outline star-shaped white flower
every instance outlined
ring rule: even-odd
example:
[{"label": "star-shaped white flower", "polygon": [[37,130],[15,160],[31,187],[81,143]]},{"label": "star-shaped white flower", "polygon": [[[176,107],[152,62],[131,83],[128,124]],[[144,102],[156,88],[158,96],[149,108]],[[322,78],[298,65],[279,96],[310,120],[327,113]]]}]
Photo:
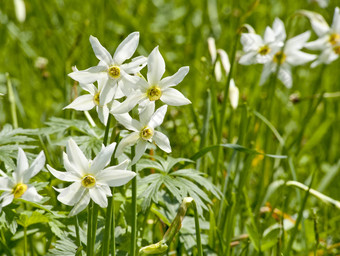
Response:
[{"label": "star-shaped white flower", "polygon": [[243,65],[258,64],[256,63],[263,64],[270,62],[275,54],[283,45],[283,41],[285,40],[286,36],[284,25],[282,21],[278,18],[276,18],[273,23],[273,28],[267,27],[264,34],[264,38],[254,33],[242,33],[241,38],[241,42],[243,46],[244,55],[240,58],[239,63]]},{"label": "star-shaped white flower", "polygon": [[61,180],[69,182],[74,182],[69,186],[62,189],[55,189],[60,193],[57,198],[61,202],[66,205],[74,206],[69,215],[72,216],[77,214],[87,207],[91,199],[102,208],[108,207],[107,196],[112,196],[111,192],[109,187],[114,187],[123,185],[130,181],[136,174],[133,172],[125,170],[130,162],[127,160],[118,165],[105,168],[109,163],[116,144],[116,142],[106,147],[103,146],[102,149],[92,161],[87,159],[83,153],[74,141],[70,139],[67,144],[65,153],[63,155],[64,166],[67,172],[60,172],[48,165],[47,166],[52,175]]},{"label": "star-shaped white flower", "polygon": [[107,123],[109,113],[109,109],[107,105],[112,99],[113,95],[112,90],[106,91],[103,90],[106,80],[105,78],[101,78],[98,82],[98,88],[93,84],[80,84],[81,88],[90,93],[91,94],[82,95],[78,97],[70,104],[63,109],[70,109],[68,108],[74,109],[80,111],[86,111],[90,110],[95,107],[99,118],[104,125],[108,124]]},{"label": "star-shaped white flower", "polygon": [[306,32],[287,40],[285,45],[283,51],[276,52],[271,61],[265,64],[261,76],[260,84],[263,85],[271,73],[276,73],[277,65],[280,64],[278,75],[278,77],[284,85],[288,88],[292,88],[292,81],[291,66],[302,65],[315,59],[317,55],[309,54],[299,50],[303,48],[310,36],[310,31],[306,31]]},{"label": "star-shaped white flower", "polygon": [[12,199],[21,198],[28,201],[38,202],[43,198],[37,192],[34,186],[28,183],[31,178],[38,174],[43,167],[45,163],[45,156],[42,150],[37,157],[33,162],[30,167],[26,156],[23,150],[20,147],[18,150],[17,167],[14,172],[12,177],[0,177],[0,190],[4,191],[0,197],[0,209],[5,206],[11,203],[14,200]]},{"label": "star-shaped white flower", "polygon": [[333,21],[330,28],[321,15],[318,16],[314,15],[309,15],[312,27],[315,32],[319,37],[317,40],[307,43],[305,47],[312,50],[320,50],[322,51],[316,61],[312,63],[311,67],[315,67],[322,63],[328,64],[332,62],[338,58],[340,54],[340,12],[338,7],[336,7],[334,12]]},{"label": "star-shaped white flower", "polygon": [[149,55],[147,64],[148,68],[147,77],[147,81],[140,77],[136,85],[138,89],[135,92],[131,93],[123,103],[119,105],[115,105],[111,110],[111,113],[116,114],[120,114],[129,112],[132,108],[138,104],[145,104],[145,102],[153,102],[159,100],[169,105],[176,106],[186,105],[192,103],[185,96],[176,89],[172,88],[182,81],[189,71],[189,67],[187,66],[180,68],[174,75],[161,79],[165,71],[165,63],[163,58],[159,51],[157,46]]},{"label": "star-shaped white flower", "polygon": [[114,115],[117,121],[127,128],[129,130],[134,131],[122,139],[117,148],[116,157],[117,157],[123,153],[125,148],[129,146],[136,145],[136,151],[134,159],[132,160],[132,164],[136,163],[141,157],[145,151],[147,147],[148,143],[155,142],[155,144],[165,152],[170,153],[171,151],[170,143],[168,137],[162,133],[154,130],[157,127],[162,124],[165,115],[167,110],[167,105],[162,106],[154,112],[155,108],[155,104],[147,104],[143,111],[142,110],[139,117],[140,121],[131,118],[131,117],[128,113],[122,114],[118,114]]},{"label": "star-shaped white flower", "polygon": [[70,77],[79,82],[85,84],[90,84],[105,77],[107,82],[105,86],[107,91],[113,90],[113,93],[109,92],[110,95],[115,95],[117,90],[118,89],[122,90],[125,95],[129,95],[132,85],[137,81],[134,75],[139,72],[146,64],[146,58],[143,56],[136,57],[129,63],[123,63],[128,59],[130,59],[136,50],[139,40],[139,32],[133,32],[125,39],[122,42],[117,48],[113,56],[102,46],[96,37],[90,36],[90,42],[96,56],[100,61],[98,65],[82,71],[76,71],[69,74]]}]

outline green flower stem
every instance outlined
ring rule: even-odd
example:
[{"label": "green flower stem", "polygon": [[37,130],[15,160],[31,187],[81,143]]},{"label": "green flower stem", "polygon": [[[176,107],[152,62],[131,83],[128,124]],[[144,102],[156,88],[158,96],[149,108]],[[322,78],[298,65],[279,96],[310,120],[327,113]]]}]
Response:
[{"label": "green flower stem", "polygon": [[91,200],[88,206],[88,210],[87,223],[88,227],[87,225],[87,256],[91,256],[92,254],[91,246],[92,238],[91,239],[92,233],[92,213],[93,201]]},{"label": "green flower stem", "polygon": [[196,203],[193,199],[192,204],[194,209],[195,221],[196,236],[196,240],[198,252],[198,256],[203,256],[203,253],[201,239],[200,228],[199,219],[199,215],[197,209]]},{"label": "green flower stem", "polygon": [[93,203],[92,214],[92,226],[91,231],[92,229],[91,239],[92,237],[91,246],[91,255],[95,255],[95,244],[96,240],[97,222],[98,218],[99,206],[95,203]]},{"label": "green flower stem", "polygon": [[24,226],[24,256],[27,256],[27,228],[28,227]]},{"label": "green flower stem", "polygon": [[16,106],[14,93],[11,81],[8,73],[6,73],[7,86],[8,94],[8,99],[10,104],[10,108],[12,120],[13,128],[16,129],[18,128],[18,123],[16,110]]},{"label": "green flower stem", "polygon": [[[131,226],[132,224],[131,239],[131,247],[130,256],[135,256],[136,254],[136,250],[137,244],[136,246],[137,234],[137,174],[132,180],[132,219]],[[135,147],[134,145],[131,149],[131,159],[133,159],[135,155]],[[133,164],[131,168],[133,172],[136,172],[136,164]]]},{"label": "green flower stem", "polygon": [[115,256],[116,254],[115,234],[115,213],[114,196],[114,188],[111,189],[112,197],[110,201],[112,202],[112,207],[111,211],[112,215],[111,234],[111,256]]},{"label": "green flower stem", "polygon": [[81,245],[80,237],[79,228],[79,223],[77,215],[74,217],[75,223],[76,239],[76,243],[78,247],[78,249]]},{"label": "green flower stem", "polygon": [[[236,54],[237,48],[241,33],[238,32],[236,35],[233,49],[230,64],[230,71],[228,75],[227,81],[224,92],[224,97],[221,110],[220,112],[219,125],[217,132],[217,144],[220,144],[222,141],[223,128],[225,121],[225,117],[226,109],[228,98],[230,83],[232,76],[233,73]],[[220,153],[222,149],[219,147],[215,152],[215,161],[213,171],[214,169],[213,176],[213,182],[216,183],[219,161]]]}]

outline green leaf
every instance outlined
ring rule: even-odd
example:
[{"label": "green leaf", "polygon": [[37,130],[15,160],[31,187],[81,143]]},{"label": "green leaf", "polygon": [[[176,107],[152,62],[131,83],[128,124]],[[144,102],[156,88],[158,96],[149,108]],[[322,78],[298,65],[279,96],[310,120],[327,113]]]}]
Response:
[{"label": "green leaf", "polygon": [[259,247],[260,241],[258,232],[255,227],[252,226],[254,225],[247,224],[246,227],[249,237],[256,251],[259,251]]},{"label": "green leaf", "polygon": [[31,212],[25,211],[21,213],[18,220],[17,221],[18,224],[22,226],[27,228],[28,226],[39,223],[45,223],[49,222],[49,219],[39,211],[34,211],[33,213]]},{"label": "green leaf", "polygon": [[[276,243],[277,245],[279,234],[280,236],[280,227],[273,227],[275,228],[270,227],[263,233],[266,234],[262,239],[261,242],[261,251],[265,251],[269,249],[275,245]],[[269,232],[265,232],[268,230],[269,230]]]}]

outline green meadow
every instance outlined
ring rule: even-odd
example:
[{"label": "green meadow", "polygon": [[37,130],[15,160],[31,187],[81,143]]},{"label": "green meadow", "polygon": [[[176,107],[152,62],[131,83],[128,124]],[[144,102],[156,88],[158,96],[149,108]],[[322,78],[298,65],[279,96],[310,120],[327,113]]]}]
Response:
[{"label": "green meadow", "polygon": [[[335,30],[325,34],[330,37],[324,43],[336,58],[340,55],[340,20],[332,27],[333,16],[340,2],[333,0],[324,8],[307,0],[193,0],[183,1],[147,0],[109,1],[24,0],[25,19],[20,20],[18,1],[2,0],[0,4],[0,255],[177,255],[286,255],[340,255],[340,60],[336,59],[311,67],[322,51],[302,46],[297,50],[313,55],[314,59],[298,66],[299,57],[292,57],[291,70],[292,85],[289,89],[280,77],[280,73],[289,61],[289,53],[278,59],[276,53],[271,61],[275,65],[265,82],[260,82],[264,64],[241,65],[240,60],[246,51],[241,39],[245,33],[255,33],[263,37],[267,26],[272,27],[275,18],[281,18],[287,34],[276,52],[284,52],[289,48],[289,39],[310,30],[309,43],[320,38],[311,24],[321,24]],[[145,56],[144,68],[130,75],[148,82],[155,90],[147,89],[145,99],[155,106],[151,114],[169,104],[158,127],[147,128],[151,121],[139,131],[130,128],[118,118],[113,108],[134,94],[134,89],[106,105],[111,112],[104,123],[97,115],[99,105],[94,96],[92,104],[97,107],[84,112],[66,107],[78,97],[88,94],[83,85],[69,76],[75,66],[81,71],[100,64],[89,40],[92,34],[112,56],[123,40],[136,30],[139,34],[138,46],[125,63],[138,56]],[[123,183],[108,184],[105,197],[106,207],[99,205],[92,193],[100,180],[84,169],[79,185],[83,192],[68,190],[73,203],[66,204],[60,201],[61,190],[71,185],[74,180],[57,178],[50,168],[67,173],[85,165],[81,157],[83,153],[89,166],[98,162],[102,169],[121,164],[126,159],[128,164],[123,169],[135,174]],[[170,104],[177,99],[166,100],[157,96],[167,94],[151,78],[151,72],[160,72],[163,57],[165,64],[163,78],[171,76],[184,66],[189,66],[189,72],[171,86],[182,93],[192,104]],[[42,150],[45,159],[28,182],[17,180],[19,169],[32,171]],[[146,148],[133,143],[124,145],[122,156],[116,151],[133,130]],[[143,106],[140,101],[128,110],[133,119],[142,120]],[[228,56],[230,65],[225,65],[222,52],[218,50],[215,59],[210,38],[215,40],[216,50],[221,48]],[[24,196],[31,185],[41,197],[38,201]],[[165,140],[153,138],[157,131],[168,137],[172,152],[166,150]],[[108,147],[113,143],[118,145],[104,158],[103,144]],[[88,192],[92,197],[83,208],[78,204]],[[161,57],[147,58],[157,45]],[[28,166],[24,161],[18,148],[24,151],[28,159]],[[139,151],[143,156],[135,163],[131,162]],[[116,78],[109,74],[108,82],[116,83]],[[63,152],[67,154],[70,163],[67,167]],[[72,215],[72,206],[82,208]],[[231,90],[234,81],[237,89]],[[150,97],[152,91],[157,98]]]}]

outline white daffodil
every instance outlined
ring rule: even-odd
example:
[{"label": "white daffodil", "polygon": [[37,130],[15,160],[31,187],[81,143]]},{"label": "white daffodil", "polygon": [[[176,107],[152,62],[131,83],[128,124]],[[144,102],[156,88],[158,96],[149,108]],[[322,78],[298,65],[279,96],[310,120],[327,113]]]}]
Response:
[{"label": "white daffodil", "polygon": [[69,215],[72,216],[77,214],[87,207],[91,199],[102,208],[108,207],[107,196],[112,196],[111,192],[109,187],[114,187],[123,185],[130,181],[136,174],[133,172],[125,170],[130,162],[128,160],[123,162],[120,165],[104,168],[109,164],[116,142],[106,147],[103,146],[102,149],[93,160],[88,160],[74,141],[71,139],[67,142],[66,151],[63,155],[64,166],[67,172],[60,172],[48,165],[47,166],[52,175],[61,180],[69,182],[74,182],[69,186],[62,189],[55,189],[60,193],[57,198],[61,202],[66,205],[74,206]]},{"label": "white daffodil", "polygon": [[308,43],[304,46],[311,50],[321,50],[322,52],[316,61],[312,63],[311,67],[315,67],[322,63],[328,64],[332,62],[338,58],[340,54],[340,12],[338,7],[336,7],[334,12],[333,21],[331,27],[325,22],[322,16],[317,19],[310,15],[310,19],[314,32],[320,37],[316,40]]},{"label": "white daffodil", "polygon": [[192,103],[185,96],[176,89],[172,88],[182,81],[187,74],[189,70],[188,66],[180,68],[174,75],[161,79],[165,71],[165,63],[163,58],[159,51],[157,46],[149,55],[147,64],[148,68],[147,77],[147,81],[140,77],[136,85],[138,88],[135,92],[131,93],[127,98],[122,104],[116,105],[111,109],[111,113],[116,114],[120,114],[129,112],[132,108],[138,104],[142,104],[143,101],[151,102],[159,100],[169,105],[176,106],[186,105]]},{"label": "white daffodil", "polygon": [[241,38],[241,42],[243,46],[244,55],[240,58],[239,63],[243,65],[260,64],[264,64],[270,62],[275,54],[283,45],[283,41],[285,40],[286,36],[284,25],[282,21],[278,18],[276,18],[273,23],[273,28],[267,27],[265,31],[263,40],[261,36],[254,33],[242,33]]},{"label": "white daffodil", "polygon": [[93,84],[80,84],[81,88],[90,93],[91,94],[82,95],[78,97],[70,104],[63,109],[70,109],[68,108],[74,109],[80,111],[86,111],[90,110],[95,107],[99,118],[104,125],[106,125],[108,120],[109,110],[107,104],[112,100],[113,94],[113,90],[103,90],[106,82],[106,78],[100,78],[98,81],[98,88]]},{"label": "white daffodil", "polygon": [[[214,72],[216,80],[217,82],[221,81],[222,77],[222,73],[221,64],[227,76],[229,74],[230,68],[230,64],[228,56],[226,52],[222,49],[217,49],[216,51],[215,39],[211,37],[209,37],[207,41],[208,43],[208,48],[211,58],[211,63],[216,65],[214,67]],[[217,60],[217,56],[219,55],[220,56],[220,60]]]},{"label": "white daffodil", "polygon": [[132,164],[139,160],[145,151],[147,147],[148,142],[153,142],[165,152],[170,153],[171,149],[169,140],[166,135],[158,131],[153,130],[157,127],[162,124],[165,114],[167,110],[167,105],[162,106],[154,112],[155,104],[148,104],[140,114],[140,121],[131,118],[131,117],[128,113],[122,114],[118,114],[114,115],[117,121],[127,128],[129,130],[134,131],[122,139],[117,148],[116,157],[122,154],[125,148],[129,146],[136,145],[136,150],[134,159],[132,160]]},{"label": "white daffodil", "polygon": [[37,157],[29,167],[29,164],[27,158],[23,150],[19,147],[18,152],[17,163],[17,167],[14,172],[12,177],[0,177],[0,190],[4,191],[0,197],[0,209],[5,206],[11,203],[14,199],[21,198],[25,200],[34,202],[38,202],[43,198],[37,192],[34,186],[28,183],[30,179],[40,172],[43,167],[45,163],[45,156],[42,150]]},{"label": "white daffodil", "polygon": [[137,48],[139,40],[139,32],[134,32],[127,36],[117,48],[113,56],[102,46],[96,37],[90,36],[90,42],[96,56],[100,61],[98,65],[82,71],[76,71],[69,74],[69,76],[80,83],[89,84],[106,77],[107,82],[105,86],[109,86],[106,91],[114,90],[108,93],[111,95],[115,95],[117,89],[121,89],[126,96],[130,93],[131,88],[136,81],[136,76],[132,76],[139,72],[146,64],[147,59],[143,56],[135,57],[131,62],[123,64],[126,60],[131,58]]},{"label": "white daffodil", "polygon": [[308,31],[303,33],[288,40],[285,45],[283,50],[276,52],[271,61],[271,62],[264,64],[263,73],[262,71],[260,83],[262,86],[267,79],[271,73],[276,73],[277,65],[280,64],[278,73],[278,77],[287,88],[292,88],[292,81],[291,66],[302,65],[315,59],[317,55],[308,54],[299,50],[303,48],[310,36],[310,31]]}]

